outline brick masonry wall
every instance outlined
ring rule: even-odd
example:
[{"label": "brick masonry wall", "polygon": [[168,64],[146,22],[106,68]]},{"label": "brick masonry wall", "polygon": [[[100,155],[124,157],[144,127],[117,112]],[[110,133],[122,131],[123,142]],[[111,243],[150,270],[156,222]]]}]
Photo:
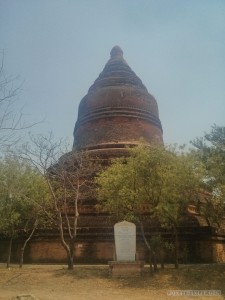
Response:
[{"label": "brick masonry wall", "polygon": [[[44,239],[32,240],[27,246],[25,252],[24,263],[66,263],[66,252],[62,246],[58,238],[53,238],[51,239]],[[181,251],[186,248],[186,243],[184,240],[180,245],[180,263],[194,263],[192,262],[200,263],[225,262],[225,241],[208,239],[193,241],[194,253],[189,252],[188,258],[181,257],[186,254]],[[109,261],[114,260],[115,254],[114,241],[78,241],[75,246],[75,256],[74,263],[106,263]],[[140,240],[137,244],[138,259],[148,261],[148,253],[144,244]],[[19,240],[15,240],[13,245],[12,252],[12,263],[18,263],[19,259],[19,250],[21,244]],[[6,262],[8,244],[7,240],[1,240],[0,247],[0,262]],[[166,251],[165,254],[165,261],[170,263],[174,260],[170,253]],[[192,258],[193,254],[195,258],[193,262]]]},{"label": "brick masonry wall", "polygon": [[139,142],[141,138],[142,138],[148,142],[152,142],[156,140],[162,144],[162,134],[161,130],[157,127],[147,122],[147,121],[130,118],[122,117],[115,117],[113,118],[103,119],[97,120],[94,122],[87,123],[79,128],[76,132],[75,136],[76,144],[78,148],[89,147],[94,145],[111,143],[130,142]]},{"label": "brick masonry wall", "polygon": [[225,262],[225,243],[223,243],[219,241],[213,244],[213,262]]}]

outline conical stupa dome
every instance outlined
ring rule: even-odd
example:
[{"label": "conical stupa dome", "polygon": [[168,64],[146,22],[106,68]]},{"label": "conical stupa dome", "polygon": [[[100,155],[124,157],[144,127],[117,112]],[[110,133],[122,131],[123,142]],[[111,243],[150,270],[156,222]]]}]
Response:
[{"label": "conical stupa dome", "polygon": [[98,77],[90,88],[87,95],[81,101],[79,106],[78,117],[74,131],[74,149],[94,149],[115,148],[120,145],[130,145],[139,143],[141,138],[150,143],[154,141],[162,142],[162,130],[161,123],[159,119],[157,103],[155,99],[147,90],[140,79],[131,69],[123,57],[123,52],[119,46],[114,46],[111,51],[111,57]]}]

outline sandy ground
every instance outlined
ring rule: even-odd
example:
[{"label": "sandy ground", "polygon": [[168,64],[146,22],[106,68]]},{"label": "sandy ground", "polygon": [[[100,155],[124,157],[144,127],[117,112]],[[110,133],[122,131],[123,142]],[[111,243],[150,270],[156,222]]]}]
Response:
[{"label": "sandy ground", "polygon": [[[89,266],[83,265],[75,266],[73,271],[68,271],[66,266],[58,265],[25,265],[21,270],[16,266],[12,266],[9,270],[4,267],[6,266],[0,263],[0,300],[10,300],[14,297],[20,294],[32,294],[40,300],[67,300],[71,299],[88,300],[120,300],[125,299],[129,300],[170,299],[178,300],[179,299],[191,299],[188,297],[174,297],[169,295],[171,290],[187,290],[191,289],[208,290],[221,290],[223,295],[225,292],[225,264],[213,273],[206,266],[204,270],[191,266],[189,268],[186,266],[177,271],[171,267],[168,267],[164,270],[160,270],[156,275],[151,276],[148,271],[146,267],[143,276],[136,278],[110,278],[108,266]],[[200,296],[191,298],[200,300],[205,299],[213,299],[220,300],[225,298],[222,296],[208,297]],[[206,274],[204,279],[201,274]],[[199,283],[197,282],[199,277]]]}]

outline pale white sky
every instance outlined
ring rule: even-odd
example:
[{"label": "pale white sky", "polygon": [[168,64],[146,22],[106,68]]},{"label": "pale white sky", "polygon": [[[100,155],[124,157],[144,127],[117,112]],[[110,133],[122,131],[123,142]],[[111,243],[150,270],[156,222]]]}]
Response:
[{"label": "pale white sky", "polygon": [[44,133],[52,130],[56,138],[63,137],[73,141],[73,130],[76,119],[79,102],[102,70],[110,55],[110,50],[114,45],[118,45],[123,49],[124,57],[132,69],[140,78],[149,91],[157,100],[166,143],[186,143],[198,136],[202,136],[214,124],[224,126],[225,120],[225,0],[219,0],[32,0],[0,0],[0,50],[4,49],[5,55],[5,68],[8,74],[20,76],[20,80],[24,82],[20,97],[21,105],[25,104],[24,110],[28,120],[39,120],[45,117],[46,122],[35,128],[34,132]]}]

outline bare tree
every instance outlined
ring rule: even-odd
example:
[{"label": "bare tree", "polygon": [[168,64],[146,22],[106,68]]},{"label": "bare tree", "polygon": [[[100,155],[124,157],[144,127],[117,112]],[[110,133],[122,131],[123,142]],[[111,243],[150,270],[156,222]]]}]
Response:
[{"label": "bare tree", "polygon": [[85,152],[78,152],[74,151],[68,152],[62,150],[63,141],[53,142],[52,133],[47,137],[40,135],[37,137],[31,137],[31,143],[26,145],[23,150],[23,157],[29,160],[39,171],[45,179],[51,194],[52,204],[62,246],[65,250],[67,255],[68,269],[73,269],[74,261],[74,249],[77,236],[79,213],[79,206],[81,203],[82,195],[89,193],[92,188],[92,182],[93,172],[95,172],[95,167],[89,167],[93,164]]},{"label": "bare tree", "polygon": [[17,132],[23,130],[33,127],[35,125],[40,122],[33,123],[31,124],[24,122],[23,113],[23,108],[19,109],[17,104],[20,91],[21,91],[22,83],[18,84],[18,79],[19,78],[7,75],[4,68],[4,51],[1,51],[2,56],[0,64],[0,147],[4,146],[8,146],[14,144],[19,138]]}]

